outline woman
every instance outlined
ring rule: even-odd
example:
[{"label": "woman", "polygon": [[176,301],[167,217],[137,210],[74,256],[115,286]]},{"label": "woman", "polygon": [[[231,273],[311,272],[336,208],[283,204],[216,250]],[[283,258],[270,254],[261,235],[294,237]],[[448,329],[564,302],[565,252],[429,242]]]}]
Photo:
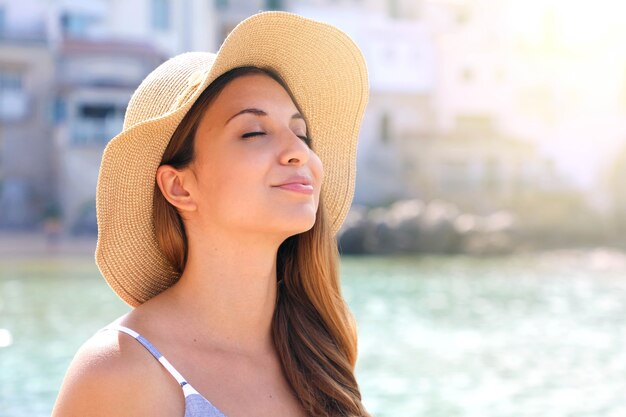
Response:
[{"label": "woman", "polygon": [[354,322],[341,295],[337,269],[338,257],[334,235],[345,217],[353,195],[356,140],[368,93],[366,70],[360,51],[346,35],[334,27],[284,12],[264,12],[246,19],[232,31],[217,54],[189,53],[172,58],[153,71],[138,88],[129,103],[122,132],[109,143],[103,155],[96,195],[99,233],[96,254],[97,266],[112,289],[134,309],[92,337],[79,351],[69,368],[52,416],[367,416],[353,372],[356,360],[356,334]]}]

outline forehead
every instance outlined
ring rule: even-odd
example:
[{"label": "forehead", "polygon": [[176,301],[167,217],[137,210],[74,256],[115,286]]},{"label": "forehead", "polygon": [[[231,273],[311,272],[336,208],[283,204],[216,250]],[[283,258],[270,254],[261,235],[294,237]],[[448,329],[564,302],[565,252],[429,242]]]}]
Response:
[{"label": "forehead", "polygon": [[272,110],[277,111],[283,110],[287,112],[293,112],[297,110],[296,106],[289,94],[278,82],[269,76],[264,74],[248,74],[236,78],[229,82],[220,93],[207,111],[213,110],[217,113],[224,113],[228,114],[246,107],[253,105],[259,107],[266,107],[268,112]]}]

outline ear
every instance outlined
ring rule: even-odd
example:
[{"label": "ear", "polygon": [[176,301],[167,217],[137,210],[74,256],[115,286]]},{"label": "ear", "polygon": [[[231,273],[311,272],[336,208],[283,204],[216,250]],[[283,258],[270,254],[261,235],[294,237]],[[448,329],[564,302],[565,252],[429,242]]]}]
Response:
[{"label": "ear", "polygon": [[181,211],[195,211],[197,206],[190,192],[194,182],[193,174],[190,169],[178,170],[170,165],[161,165],[157,170],[156,177],[156,181],[165,199],[176,208]]}]

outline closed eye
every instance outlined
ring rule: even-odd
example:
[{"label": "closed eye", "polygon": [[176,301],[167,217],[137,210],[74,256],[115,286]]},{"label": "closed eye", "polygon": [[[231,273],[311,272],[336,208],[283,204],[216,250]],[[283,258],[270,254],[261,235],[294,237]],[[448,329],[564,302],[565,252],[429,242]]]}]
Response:
[{"label": "closed eye", "polygon": [[257,132],[249,132],[242,135],[242,138],[247,138],[261,135],[265,135],[267,133],[259,131]]},{"label": "closed eye", "polygon": [[310,140],[308,136],[300,135],[297,136],[305,142],[310,149],[311,146],[311,138]]},{"label": "closed eye", "polygon": [[[246,133],[241,136],[243,138],[248,138],[256,136],[265,135],[266,135],[266,132],[258,131],[256,132],[250,132]],[[298,135],[298,137],[302,140],[310,147],[311,142],[310,138],[304,135]]]}]

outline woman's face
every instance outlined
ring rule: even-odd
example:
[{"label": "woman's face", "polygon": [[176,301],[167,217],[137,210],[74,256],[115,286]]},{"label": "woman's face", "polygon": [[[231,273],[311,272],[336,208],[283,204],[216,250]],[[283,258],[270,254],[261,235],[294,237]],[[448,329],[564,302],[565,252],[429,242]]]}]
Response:
[{"label": "woman's face", "polygon": [[276,80],[262,74],[250,74],[233,79],[219,94],[206,110],[198,126],[194,144],[195,158],[190,167],[194,172],[197,214],[204,230],[247,231],[252,232],[273,233],[286,237],[308,230],[314,225],[323,175],[322,162],[308,145],[306,124],[289,95]]}]

